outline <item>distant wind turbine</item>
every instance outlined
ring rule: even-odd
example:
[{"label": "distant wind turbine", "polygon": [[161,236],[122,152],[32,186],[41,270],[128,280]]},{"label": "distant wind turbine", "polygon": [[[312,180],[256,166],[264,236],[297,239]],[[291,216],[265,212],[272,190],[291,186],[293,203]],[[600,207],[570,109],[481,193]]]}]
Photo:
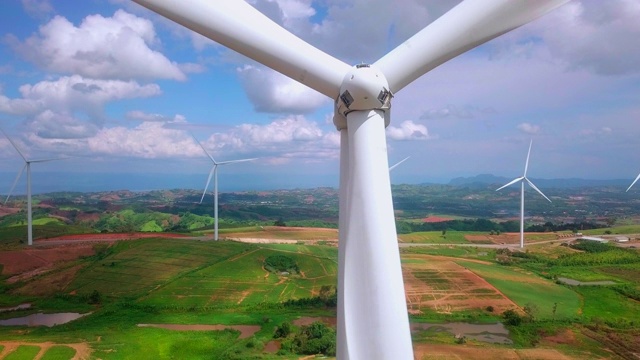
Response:
[{"label": "distant wind turbine", "polygon": [[207,155],[212,162],[213,166],[209,174],[207,182],[204,189],[202,197],[199,204],[201,204],[203,200],[209,185],[213,176],[214,180],[214,240],[218,240],[218,185],[217,170],[219,165],[224,165],[228,164],[244,162],[256,160],[257,158],[242,159],[238,160],[225,161],[217,162],[212,156],[192,134],[192,136],[194,139]]},{"label": "distant wind turbine", "polygon": [[497,191],[516,183],[521,181],[521,188],[520,227],[520,248],[524,248],[524,183],[526,182],[535,190],[546,199],[550,202],[552,201],[546,196],[526,177],[527,173],[530,154],[532,144],[532,140],[531,140],[526,160],[523,176],[515,179],[501,187],[496,190]]},{"label": "distant wind turbine", "polygon": [[4,135],[9,141],[22,158],[24,160],[25,164],[19,172],[15,179],[7,197],[4,202],[5,205],[12,194],[15,187],[26,167],[27,175],[27,215],[28,237],[28,245],[33,245],[32,214],[32,206],[31,183],[31,163],[39,163],[51,161],[65,159],[63,158],[55,158],[31,160],[26,158],[9,136],[3,131],[5,130],[0,129]]},{"label": "distant wind turbine", "polygon": [[634,187],[633,186],[640,178],[640,174],[639,174],[628,188],[626,191],[627,192],[632,188],[630,187]]}]

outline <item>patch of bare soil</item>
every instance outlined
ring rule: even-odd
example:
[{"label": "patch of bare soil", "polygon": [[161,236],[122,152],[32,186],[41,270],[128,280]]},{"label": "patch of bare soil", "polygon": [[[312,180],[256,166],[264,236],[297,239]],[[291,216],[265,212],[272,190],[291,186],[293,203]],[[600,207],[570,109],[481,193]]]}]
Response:
[{"label": "patch of bare soil", "polygon": [[453,218],[442,217],[434,216],[428,216],[422,221],[425,223],[433,223],[444,222],[453,220]]},{"label": "patch of bare soil", "polygon": [[518,349],[520,350],[501,348],[490,348],[478,346],[462,345],[421,344],[414,344],[414,355],[415,359],[424,360],[475,359],[510,360],[573,360],[574,358],[565,355],[554,349]]},{"label": "patch of bare soil", "polygon": [[570,329],[566,329],[561,331],[556,334],[542,337],[540,343],[544,345],[548,343],[548,344],[552,345],[557,344],[567,344],[571,345],[573,344],[577,344],[575,333]]},{"label": "patch of bare soil", "polygon": [[413,262],[403,264],[403,274],[405,286],[405,293],[409,312],[420,313],[422,308],[430,308],[440,313],[450,313],[454,311],[473,309],[485,309],[490,305],[497,314],[509,309],[518,308],[516,304],[483,279],[471,271],[445,257],[440,257],[417,255],[411,255],[412,259],[424,258],[424,262]]},{"label": "patch of bare soil", "polygon": [[11,353],[15,351],[20,345],[29,346],[36,346],[40,347],[40,351],[34,358],[34,360],[40,360],[52,346],[65,346],[74,349],[76,352],[74,356],[71,360],[89,360],[91,355],[92,350],[87,343],[78,343],[66,344],[49,342],[39,343],[22,342],[12,341],[1,341],[0,345],[4,345],[4,349],[0,353],[0,359],[4,359]]},{"label": "patch of bare soil", "polygon": [[2,207],[0,207],[0,217],[1,217],[19,212],[22,209],[18,208]]},{"label": "patch of bare soil", "polygon": [[40,243],[55,242],[62,240],[71,241],[108,241],[127,240],[147,238],[182,238],[189,237],[189,235],[171,233],[149,232],[135,232],[131,233],[105,233],[83,234],[65,235],[37,241]]},{"label": "patch of bare soil", "polygon": [[82,256],[88,256],[93,255],[94,251],[91,245],[83,244],[85,245],[70,245],[42,248],[35,248],[20,250],[0,251],[0,262],[3,266],[2,275],[13,275],[22,274],[27,272],[45,268],[50,268],[58,262],[74,260]]},{"label": "patch of bare soil", "polygon": [[244,339],[250,337],[262,328],[257,325],[216,325],[196,324],[192,325],[172,324],[138,324],[139,327],[149,327],[180,331],[217,331],[221,330],[230,329],[240,331],[239,339]]},{"label": "patch of bare soil", "polygon": [[275,340],[271,340],[265,344],[264,351],[264,352],[271,353],[275,353],[279,351],[280,349],[281,344],[279,341]]},{"label": "patch of bare soil", "polygon": [[82,265],[77,265],[68,268],[42,277],[29,282],[22,287],[16,290],[15,293],[20,295],[43,296],[54,293],[63,292],[75,277],[76,273],[82,268]]}]

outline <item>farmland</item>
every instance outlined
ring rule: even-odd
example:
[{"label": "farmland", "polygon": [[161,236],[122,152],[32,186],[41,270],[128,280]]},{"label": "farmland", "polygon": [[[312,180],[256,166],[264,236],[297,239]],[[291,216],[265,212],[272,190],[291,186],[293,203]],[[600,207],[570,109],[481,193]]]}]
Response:
[{"label": "farmland", "polygon": [[[322,322],[323,350],[331,356],[336,312],[337,238],[335,193],[329,188],[309,193],[304,190],[266,194],[222,194],[220,236],[224,241],[212,241],[212,217],[193,203],[199,199],[197,192],[181,191],[141,194],[126,192],[42,196],[35,211],[35,247],[29,248],[20,243],[26,232],[23,212],[12,210],[0,219],[1,308],[29,303],[29,307],[0,313],[0,320],[40,313],[72,313],[87,314],[76,320],[52,327],[0,327],[0,358],[57,358],[125,359],[139,357],[141,353],[153,358],[178,358],[255,359],[298,358],[314,350],[295,345],[309,340],[304,329],[317,320]],[[510,230],[513,224],[508,218],[468,218],[469,207],[460,212],[423,211],[420,199],[410,203],[411,196],[425,189],[399,187],[398,228],[408,232],[399,234],[405,289],[416,353],[423,358],[437,358],[445,353],[474,358],[481,354],[507,358],[573,359],[596,358],[624,358],[640,350],[640,305],[640,257],[636,249],[612,245],[573,247],[563,243],[573,230],[552,231],[561,226],[547,223],[554,218],[532,219],[532,225],[542,230],[526,233],[527,251],[518,251],[519,234]],[[585,221],[600,228],[582,231],[594,235],[629,234],[633,246],[640,230],[631,217],[618,219],[618,225],[596,214]],[[580,282],[607,281],[612,285],[579,286],[560,283],[561,277]],[[478,332],[509,339],[496,344],[475,338]],[[504,325],[508,335],[493,333],[495,324]],[[462,328],[463,340],[446,327]],[[447,196],[461,196],[466,191],[458,189]]]}]

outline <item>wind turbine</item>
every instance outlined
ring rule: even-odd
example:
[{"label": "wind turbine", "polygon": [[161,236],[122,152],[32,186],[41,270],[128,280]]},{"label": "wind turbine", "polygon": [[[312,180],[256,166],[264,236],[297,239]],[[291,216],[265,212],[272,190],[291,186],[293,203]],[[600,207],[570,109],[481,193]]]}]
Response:
[{"label": "wind turbine", "polygon": [[39,163],[65,159],[63,158],[55,158],[30,160],[26,158],[9,136],[1,128],[0,130],[26,163],[18,173],[14,181],[7,197],[4,202],[5,205],[12,194],[15,187],[26,167],[27,175],[27,218],[28,240],[28,244],[29,246],[33,244],[32,215],[31,174],[31,163]]},{"label": "wind turbine", "polygon": [[[335,100],[334,122],[341,135],[339,225],[338,318],[337,356],[341,359],[413,359],[413,353],[391,197],[385,129],[389,123],[391,99],[399,91],[424,74],[460,54],[539,17],[569,0],[486,0],[464,1],[373,64],[349,65],[319,50],[281,27],[244,1],[166,0],[133,0],[145,7],[287,76]],[[351,41],[346,33],[343,41]]]},{"label": "wind turbine", "polygon": [[640,178],[640,174],[639,174],[628,188],[626,191],[627,192],[632,188],[630,187],[634,187],[633,186]]},{"label": "wind turbine", "polygon": [[527,177],[527,173],[532,143],[532,140],[531,140],[525,164],[524,173],[522,177],[517,178],[497,189],[496,191],[498,191],[517,182],[521,182],[521,196],[520,219],[520,248],[524,248],[524,187],[525,181],[535,190],[546,199],[550,202],[552,201],[540,191]]},{"label": "wind turbine", "polygon": [[218,166],[223,165],[251,161],[255,160],[258,158],[243,159],[237,160],[225,161],[217,162],[212,156],[192,134],[192,136],[194,139],[207,155],[212,162],[213,166],[209,174],[207,182],[204,189],[202,197],[199,204],[201,204],[203,200],[209,185],[213,176],[214,179],[214,240],[218,241],[218,179],[217,174]]}]

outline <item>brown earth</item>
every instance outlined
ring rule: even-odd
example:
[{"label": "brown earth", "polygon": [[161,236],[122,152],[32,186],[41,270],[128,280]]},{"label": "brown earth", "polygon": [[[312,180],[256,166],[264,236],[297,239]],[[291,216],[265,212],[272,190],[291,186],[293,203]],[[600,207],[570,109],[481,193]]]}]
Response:
[{"label": "brown earth", "polygon": [[73,244],[60,246],[43,248],[33,248],[20,250],[6,251],[0,251],[0,264],[3,264],[2,275],[12,275],[23,274],[27,272],[42,269],[47,269],[53,267],[56,263],[74,260],[82,256],[89,256],[94,254],[94,250],[92,246],[87,244]]},{"label": "brown earth", "polygon": [[572,360],[573,358],[563,354],[556,350],[552,349],[537,348],[533,349],[520,349],[490,348],[478,346],[462,345],[421,344],[414,344],[414,358],[420,360],[438,360],[461,359],[481,359],[504,360]]},{"label": "brown earth", "polygon": [[457,264],[449,258],[439,256],[419,255],[404,256],[405,259],[424,260],[420,262],[411,262],[403,263],[403,272],[407,305],[411,313],[420,313],[422,308],[430,308],[440,313],[449,313],[456,311],[474,309],[483,309],[491,305],[496,313],[500,313],[508,309],[518,308],[518,306],[485,280],[466,268]]},{"label": "brown earth", "polygon": [[0,341],[0,345],[4,346],[4,348],[0,353],[0,359],[4,359],[11,353],[15,351],[20,345],[29,346],[36,346],[40,348],[39,353],[34,358],[34,360],[38,360],[42,358],[51,346],[64,346],[72,348],[76,351],[75,355],[69,360],[89,360],[92,350],[87,343],[60,344],[51,342],[37,343],[6,341]]},{"label": "brown earth", "polygon": [[185,238],[191,236],[183,234],[167,233],[143,232],[134,232],[132,233],[102,233],[86,234],[64,235],[47,239],[39,240],[38,243],[44,243],[64,240],[85,241],[107,241],[128,240],[146,238]]}]

